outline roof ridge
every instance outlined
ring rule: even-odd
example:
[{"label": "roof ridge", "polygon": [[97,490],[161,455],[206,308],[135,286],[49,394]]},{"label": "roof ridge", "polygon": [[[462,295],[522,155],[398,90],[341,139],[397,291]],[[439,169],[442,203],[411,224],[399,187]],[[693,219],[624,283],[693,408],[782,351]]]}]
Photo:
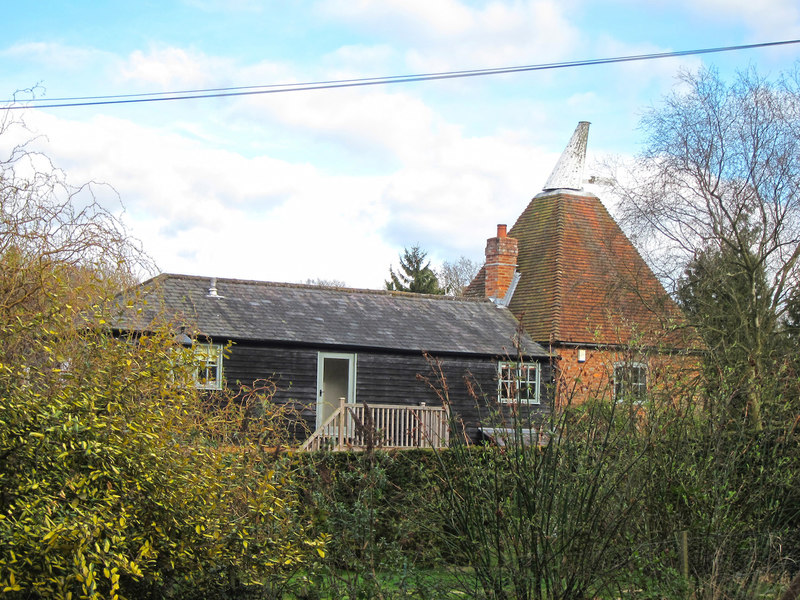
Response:
[{"label": "roof ridge", "polygon": [[492,303],[485,298],[416,293],[393,290],[330,286],[285,282],[193,275],[174,273],[161,273],[139,285],[141,286],[168,279],[178,279],[190,281],[211,281],[212,277],[218,284],[238,284],[255,286],[294,289],[305,289],[311,291],[321,291],[389,296],[415,300],[424,299],[440,301],[477,303]]}]

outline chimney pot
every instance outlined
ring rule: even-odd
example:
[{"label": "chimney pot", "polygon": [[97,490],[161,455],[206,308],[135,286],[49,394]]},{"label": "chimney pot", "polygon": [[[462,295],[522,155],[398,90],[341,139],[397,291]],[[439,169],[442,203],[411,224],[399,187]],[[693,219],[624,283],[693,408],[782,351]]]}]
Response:
[{"label": "chimney pot", "polygon": [[505,224],[498,224],[497,227],[497,237],[500,238],[505,238],[507,234],[507,225]]}]

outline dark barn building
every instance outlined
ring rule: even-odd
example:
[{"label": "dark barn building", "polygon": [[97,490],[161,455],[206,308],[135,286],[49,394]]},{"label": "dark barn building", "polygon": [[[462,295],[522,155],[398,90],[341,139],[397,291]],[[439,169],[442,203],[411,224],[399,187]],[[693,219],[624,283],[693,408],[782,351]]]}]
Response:
[{"label": "dark barn building", "polygon": [[[249,385],[258,380],[270,379],[278,386],[273,400],[298,407],[309,432],[318,432],[342,405],[379,408],[390,404],[397,413],[407,407],[419,421],[419,406],[441,410],[442,399],[425,379],[437,384],[433,364],[441,365],[448,389],[449,410],[464,423],[465,434],[474,442],[481,437],[481,430],[499,426],[490,419],[490,413],[507,412],[512,406],[535,424],[552,406],[552,371],[548,353],[523,333],[516,318],[499,302],[370,290],[362,290],[164,274],[142,284],[138,315],[123,317],[119,329],[145,330],[158,315],[163,315],[192,335],[201,365],[198,386],[211,389]],[[396,443],[383,439],[387,446],[414,446],[413,442]],[[392,419],[409,418],[396,414]],[[231,341],[228,352],[221,351]]]}]

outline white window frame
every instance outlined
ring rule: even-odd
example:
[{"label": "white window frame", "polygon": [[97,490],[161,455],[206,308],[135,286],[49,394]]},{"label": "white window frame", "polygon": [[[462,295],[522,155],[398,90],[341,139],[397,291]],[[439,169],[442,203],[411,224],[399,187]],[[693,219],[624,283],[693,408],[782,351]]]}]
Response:
[{"label": "white window frame", "polygon": [[221,390],[223,387],[223,359],[224,349],[222,345],[209,343],[195,343],[192,348],[194,356],[194,365],[193,374],[195,382],[195,386],[200,389],[211,390]]},{"label": "white window frame", "polygon": [[[498,402],[502,404],[514,404],[537,405],[541,404],[541,371],[539,363],[533,362],[499,361],[498,366],[498,387],[497,394]],[[525,391],[524,397],[520,392]],[[531,394],[531,388],[533,388],[533,394]]]},{"label": "white window frame", "polygon": [[[639,403],[646,399],[648,379],[649,374],[647,364],[642,362],[614,362],[613,383],[613,388],[614,398],[617,403],[629,398],[635,403]],[[632,379],[633,370],[639,371],[640,375],[635,382]]]}]

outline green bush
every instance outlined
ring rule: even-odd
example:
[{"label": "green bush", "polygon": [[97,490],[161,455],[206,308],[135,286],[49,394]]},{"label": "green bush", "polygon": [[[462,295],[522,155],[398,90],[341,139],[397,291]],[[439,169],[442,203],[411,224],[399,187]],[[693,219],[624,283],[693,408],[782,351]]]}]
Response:
[{"label": "green bush", "polygon": [[442,579],[441,513],[437,506],[441,496],[430,474],[434,472],[436,456],[429,450],[406,450],[402,451],[342,452],[319,452],[300,455],[301,473],[293,482],[302,490],[304,506],[314,523],[314,532],[325,535],[328,540],[326,557],[317,564],[310,574],[307,597],[390,598],[410,597],[423,598],[443,597],[450,581]]},{"label": "green bush", "polygon": [[698,597],[756,597],[764,581],[776,582],[793,570],[800,557],[798,530],[800,478],[799,441],[792,421],[779,426],[773,424],[757,432],[744,420],[729,420],[725,414],[715,415],[700,410],[680,411],[670,407],[649,415],[651,422],[657,422],[658,435],[653,438],[645,463],[636,476],[643,482],[642,510],[634,521],[632,536],[643,545],[640,564],[647,565],[643,570],[651,575],[669,569],[678,572],[680,565],[675,549],[677,536],[685,531],[688,538],[688,574],[691,586]]},{"label": "green bush", "polygon": [[302,474],[294,481],[302,491],[306,508],[313,517],[317,529],[331,536],[330,545],[332,557],[352,565],[365,558],[364,553],[371,552],[374,544],[401,554],[406,564],[429,566],[436,564],[441,558],[438,532],[441,526],[437,487],[429,474],[435,470],[435,456],[431,450],[406,450],[388,452],[376,451],[372,453],[326,452],[309,453],[299,456]]},{"label": "green bush", "polygon": [[[310,538],[297,512],[297,501],[286,485],[293,469],[252,445],[227,446],[209,442],[209,432],[222,432],[234,425],[239,404],[211,412],[190,378],[191,354],[172,343],[173,333],[166,327],[129,340],[109,335],[102,312],[91,316],[98,328],[76,327],[77,311],[66,305],[52,308],[46,319],[10,322],[0,327],[0,348],[8,350],[0,367],[0,590],[14,597],[95,598],[188,596],[202,597],[255,584],[278,590],[314,553],[324,553],[322,538]],[[224,408],[232,399],[223,397],[214,403]]]}]

